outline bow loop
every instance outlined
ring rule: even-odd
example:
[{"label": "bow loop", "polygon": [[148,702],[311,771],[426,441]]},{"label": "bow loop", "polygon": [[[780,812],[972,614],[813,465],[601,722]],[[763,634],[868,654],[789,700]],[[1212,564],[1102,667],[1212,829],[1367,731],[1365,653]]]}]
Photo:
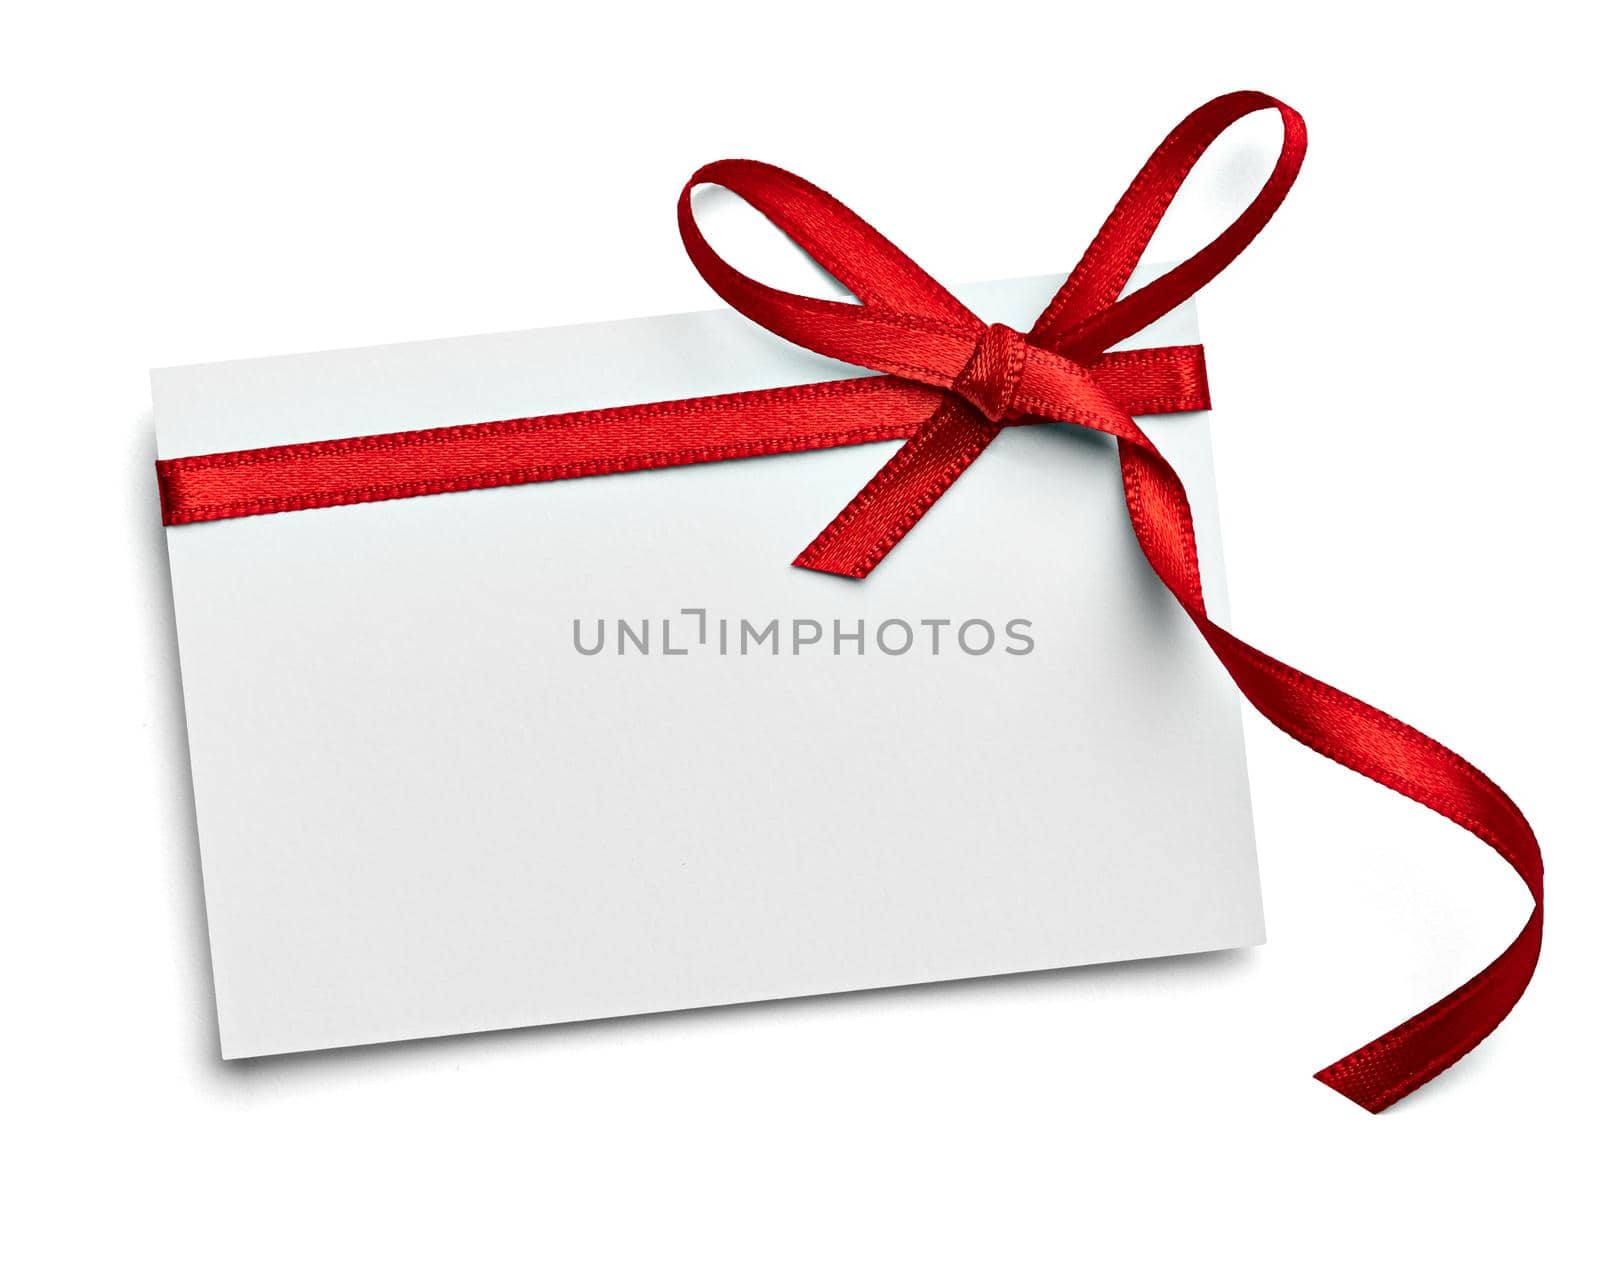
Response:
[{"label": "bow loop", "polygon": [[[918,265],[841,202],[813,184],[780,168],[751,160],[724,160],[701,167],[683,188],[677,207],[680,234],[693,263],[719,296],[744,315],[787,340],[827,356],[896,377],[948,388],[965,365],[983,323]],[[815,298],[769,287],[732,267],[709,245],[694,216],[693,193],[707,184],[723,187],[748,203],[787,236],[823,270],[858,299],[858,303]]]},{"label": "bow loop", "polygon": [[[1240,91],[1219,96],[1191,112],[1157,147],[1111,212],[1068,279],[1032,328],[1032,342],[1071,354],[1095,355],[1140,331],[1187,300],[1223,271],[1250,243],[1279,208],[1298,175],[1307,146],[1304,119],[1293,108],[1262,92]],[[1283,131],[1279,154],[1265,183],[1245,210],[1209,244],[1155,280],[1124,297],[1123,290],[1177,194],[1202,156],[1232,125],[1252,114],[1268,109],[1280,115]]]}]

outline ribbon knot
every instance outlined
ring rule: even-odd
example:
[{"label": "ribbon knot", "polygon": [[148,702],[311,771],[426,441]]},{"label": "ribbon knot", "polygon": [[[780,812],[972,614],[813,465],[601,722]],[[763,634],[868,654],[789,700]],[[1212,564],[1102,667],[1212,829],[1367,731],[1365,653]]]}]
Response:
[{"label": "ribbon knot", "polygon": [[1021,380],[1028,353],[1027,341],[1015,330],[1003,324],[996,323],[986,326],[976,342],[971,356],[952,384],[951,389],[969,403],[990,422],[999,425],[1007,420],[1017,388]]}]

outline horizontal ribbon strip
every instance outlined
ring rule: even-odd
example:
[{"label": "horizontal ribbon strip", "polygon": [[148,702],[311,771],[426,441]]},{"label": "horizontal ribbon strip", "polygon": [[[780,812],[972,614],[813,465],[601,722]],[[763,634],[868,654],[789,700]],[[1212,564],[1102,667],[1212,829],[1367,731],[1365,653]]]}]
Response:
[{"label": "horizontal ribbon strip", "polygon": [[[1141,170],[1050,305],[1027,333],[984,323],[873,228],[822,190],[779,168],[744,160],[713,163],[694,175],[678,200],[679,229],[692,261],[719,296],[749,318],[794,343],[884,376],[701,399],[159,461],[165,521],[170,524],[905,438],[905,442],[861,492],[795,561],[800,567],[865,578],[1007,425],[1051,423],[1082,425],[1115,437],[1129,520],[1145,557],[1243,693],[1265,717],[1304,745],[1446,817],[1495,849],[1526,884],[1534,905],[1523,930],[1499,957],[1443,1000],[1317,1074],[1321,1081],[1371,1111],[1381,1111],[1451,1065],[1493,1031],[1523,994],[1538,960],[1543,922],[1543,865],[1535,836],[1515,804],[1479,770],[1410,726],[1257,650],[1208,618],[1189,507],[1181,481],[1132,416],[1207,407],[1203,359],[1197,346],[1117,354],[1112,348],[1194,294],[1244,250],[1279,207],[1300,170],[1307,138],[1298,113],[1264,94],[1241,91],[1208,102],[1176,127]],[[1177,191],[1202,154],[1234,122],[1261,109],[1276,111],[1284,126],[1280,155],[1263,188],[1236,221],[1188,260],[1129,295],[1122,292]],[[694,220],[691,192],[701,184],[721,184],[760,211],[860,301],[847,304],[774,290],[731,268],[706,242]]]},{"label": "horizontal ribbon strip", "polygon": [[[287,445],[157,461],[164,522],[169,525],[683,465],[911,438],[940,400],[939,391],[919,383],[878,376],[651,404]],[[1127,412],[1142,415],[1209,409],[1202,348],[1197,345],[1109,353],[1096,361],[1095,372]]]}]

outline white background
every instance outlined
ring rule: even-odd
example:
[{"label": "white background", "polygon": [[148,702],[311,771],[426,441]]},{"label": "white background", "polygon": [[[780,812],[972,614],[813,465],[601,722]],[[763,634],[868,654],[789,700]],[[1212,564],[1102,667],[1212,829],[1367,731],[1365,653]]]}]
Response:
[{"label": "white background", "polygon": [[[1591,1246],[1595,943],[1593,580],[1592,66],[1565,4],[1410,18],[1404,6],[1130,6],[840,5],[347,5],[38,5],[0,31],[5,163],[3,300],[7,572],[3,936],[6,1007],[0,1242],[21,1259],[111,1258],[146,1244],[169,1258],[968,1259],[1572,1257]],[[222,1065],[216,1041],[145,377],[149,366],[707,307],[671,222],[678,185],[703,160],[745,153],[794,167],[844,196],[934,272],[955,280],[1066,268],[1152,145],[1193,104],[1241,85],[1279,93],[1309,118],[1309,166],[1277,222],[1200,300],[1218,412],[1215,441],[1235,628],[1260,645],[1411,720],[1480,764],[1521,802],[1545,843],[1552,892],[1545,962],[1525,1002],[1490,1042],[1441,1080],[1376,1120],[1311,1081],[1308,1073],[1431,1001],[1497,953],[1525,916],[1517,882],[1480,844],[1246,719],[1271,942],[1258,951]],[[1271,136],[1257,129],[1226,148],[1155,251],[1185,251],[1264,169]]]}]

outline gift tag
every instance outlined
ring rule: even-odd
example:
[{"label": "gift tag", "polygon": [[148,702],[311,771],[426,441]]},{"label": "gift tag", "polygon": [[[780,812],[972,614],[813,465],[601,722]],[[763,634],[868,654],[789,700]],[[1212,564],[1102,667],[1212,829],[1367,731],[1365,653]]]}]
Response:
[{"label": "gift tag", "polygon": [[[1058,424],[1007,429],[865,584],[791,567],[788,562],[894,449],[878,444],[189,524],[168,529],[223,1054],[235,1057],[1254,945],[1264,937],[1235,689],[1138,552],[1109,438]],[[857,374],[723,311],[157,371],[153,380],[163,458],[834,380]],[[1191,412],[1142,422],[1189,487],[1213,611],[1223,610],[1207,415]],[[957,291],[981,316],[1025,328],[1061,281],[1056,277],[980,284]],[[1197,342],[1188,303],[1129,345]]]}]

